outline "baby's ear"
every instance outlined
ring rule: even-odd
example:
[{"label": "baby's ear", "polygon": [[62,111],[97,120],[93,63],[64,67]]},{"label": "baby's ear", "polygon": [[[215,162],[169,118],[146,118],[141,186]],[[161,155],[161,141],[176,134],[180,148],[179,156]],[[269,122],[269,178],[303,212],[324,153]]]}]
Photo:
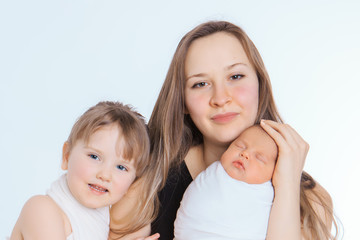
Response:
[{"label": "baby's ear", "polygon": [[62,155],[62,162],[61,166],[62,170],[67,170],[68,168],[68,160],[70,152],[69,149],[70,151],[69,147],[69,143],[66,141],[63,146]]}]

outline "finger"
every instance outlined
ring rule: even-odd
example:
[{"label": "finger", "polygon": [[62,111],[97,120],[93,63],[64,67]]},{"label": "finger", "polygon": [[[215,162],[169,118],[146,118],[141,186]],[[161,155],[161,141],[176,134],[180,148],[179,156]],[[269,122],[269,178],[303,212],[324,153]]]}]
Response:
[{"label": "finger", "polygon": [[301,136],[292,126],[288,125],[289,130],[293,136],[294,139],[296,139],[301,142],[306,142]]},{"label": "finger", "polygon": [[290,133],[289,130],[291,129],[289,129],[287,124],[284,124],[269,120],[262,120],[261,122],[266,124],[270,126],[280,134],[281,134],[284,139],[286,140],[290,140],[292,138]]},{"label": "finger", "polygon": [[260,123],[261,127],[273,138],[279,147],[282,146],[284,146],[286,144],[286,140],[282,134],[281,133],[280,128],[277,123],[275,125],[275,122],[262,120]]},{"label": "finger", "polygon": [[157,240],[160,236],[160,234],[158,233],[156,233],[144,239],[145,240]]},{"label": "finger", "polygon": [[288,124],[281,124],[279,125],[283,125],[283,127],[281,131],[283,131],[281,134],[283,135],[289,145],[289,146],[307,151],[309,149],[309,145],[301,136],[295,129]]},{"label": "finger", "polygon": [[289,125],[288,126],[288,127],[290,130],[293,137],[296,142],[298,148],[304,151],[304,152],[306,155],[310,147],[308,143],[302,138],[300,134],[298,134],[298,132]]},{"label": "finger", "polygon": [[283,137],[285,141],[289,146],[298,147],[304,144],[305,142],[301,137],[290,125],[286,124],[279,123],[269,120],[265,121],[264,122],[264,123],[270,126],[274,129]]}]

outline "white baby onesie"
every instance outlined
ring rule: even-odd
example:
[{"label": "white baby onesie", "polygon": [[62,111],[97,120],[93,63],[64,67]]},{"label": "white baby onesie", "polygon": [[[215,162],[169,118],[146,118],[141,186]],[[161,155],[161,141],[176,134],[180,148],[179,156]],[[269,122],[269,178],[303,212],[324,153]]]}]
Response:
[{"label": "white baby onesie", "polygon": [[268,221],[274,195],[273,187],[270,181],[260,184],[250,184],[231,178],[226,172],[218,160],[205,170],[199,174],[196,178],[189,186],[185,192],[174,224],[174,234],[176,240],[189,240],[214,239],[218,240],[225,239],[229,240],[236,239],[248,240],[265,239],[266,237]]}]

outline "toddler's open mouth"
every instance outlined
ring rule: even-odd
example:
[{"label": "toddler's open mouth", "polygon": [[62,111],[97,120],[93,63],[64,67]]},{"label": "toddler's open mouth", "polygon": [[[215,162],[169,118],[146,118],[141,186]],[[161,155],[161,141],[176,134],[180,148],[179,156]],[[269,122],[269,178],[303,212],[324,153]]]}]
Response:
[{"label": "toddler's open mouth", "polygon": [[100,192],[108,192],[108,190],[107,189],[97,185],[92,184],[88,184],[89,187],[94,190]]}]

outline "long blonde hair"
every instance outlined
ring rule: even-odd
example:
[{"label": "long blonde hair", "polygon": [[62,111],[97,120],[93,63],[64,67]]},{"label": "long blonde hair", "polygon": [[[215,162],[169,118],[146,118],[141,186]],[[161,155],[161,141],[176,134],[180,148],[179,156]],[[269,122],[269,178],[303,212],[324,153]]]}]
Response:
[{"label": "long blonde hair", "polygon": [[125,141],[123,156],[126,159],[134,161],[134,166],[136,170],[136,177],[132,185],[139,183],[141,180],[141,189],[136,205],[132,210],[127,219],[129,219],[128,223],[120,229],[109,229],[120,237],[136,231],[153,221],[157,212],[157,188],[153,188],[152,179],[153,175],[153,171],[157,163],[151,160],[149,156],[150,150],[150,143],[147,130],[143,116],[133,110],[131,106],[116,102],[100,102],[96,105],[88,109],[75,123],[67,140],[68,146],[68,152],[70,152],[77,140],[81,139],[87,142],[92,134],[100,128],[107,125],[116,124],[121,130],[121,134]]},{"label": "long blonde hair", "polygon": [[[278,122],[282,122],[281,118],[277,110],[274,100],[271,87],[270,79],[260,54],[254,44],[243,30],[234,24],[224,21],[211,21],[202,24],[196,27],[185,35],[181,40],[178,45],[169,68],[167,75],[161,90],[148,124],[151,147],[151,152],[152,158],[158,159],[160,163],[158,171],[163,176],[161,187],[164,186],[169,169],[180,164],[186,155],[190,147],[203,143],[203,136],[191,119],[190,115],[185,113],[185,96],[184,91],[186,79],[185,74],[185,61],[188,50],[194,40],[219,32],[225,32],[231,34],[237,38],[242,45],[248,58],[255,70],[259,81],[259,100],[258,111],[255,123],[259,123],[260,119],[270,119]],[[313,191],[316,184],[314,180],[309,175],[304,172],[302,176],[301,185],[301,220],[304,227],[303,232],[303,236],[311,236],[311,239],[319,239],[319,232],[323,232],[327,236],[331,235],[322,221],[316,214],[307,196],[306,192]],[[321,196],[314,193],[313,195],[318,197],[327,215],[331,217],[334,223],[331,204]]]}]

